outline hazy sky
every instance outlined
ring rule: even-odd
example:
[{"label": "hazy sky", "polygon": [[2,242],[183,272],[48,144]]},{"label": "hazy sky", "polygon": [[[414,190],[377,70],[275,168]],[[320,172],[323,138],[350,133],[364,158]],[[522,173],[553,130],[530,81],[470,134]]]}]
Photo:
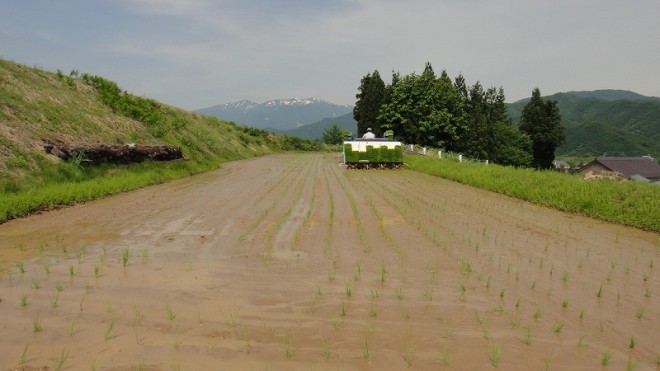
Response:
[{"label": "hazy sky", "polygon": [[361,77],[377,69],[387,84],[393,70],[404,74],[423,71],[425,62],[430,62],[437,74],[444,68],[452,78],[461,72],[470,85],[479,79],[484,86],[503,86],[508,102],[529,97],[533,88],[539,86],[543,95],[570,90],[623,89],[660,97],[660,0],[264,0],[0,0],[0,57],[53,71],[60,69],[66,73],[74,69],[112,79],[129,92],[188,109],[194,109],[245,99],[261,102],[276,98],[313,97],[341,104],[354,104]]}]

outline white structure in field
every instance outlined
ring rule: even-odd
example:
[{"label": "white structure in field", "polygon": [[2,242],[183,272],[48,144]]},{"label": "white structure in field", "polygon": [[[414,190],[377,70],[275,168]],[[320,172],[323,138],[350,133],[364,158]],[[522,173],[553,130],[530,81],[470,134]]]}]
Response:
[{"label": "white structure in field", "polygon": [[402,146],[401,142],[396,141],[376,140],[355,140],[353,141],[344,141],[344,144],[350,144],[352,151],[361,152],[367,152],[367,146],[372,146],[376,149],[380,148],[384,146],[390,149],[394,149],[398,146]]}]

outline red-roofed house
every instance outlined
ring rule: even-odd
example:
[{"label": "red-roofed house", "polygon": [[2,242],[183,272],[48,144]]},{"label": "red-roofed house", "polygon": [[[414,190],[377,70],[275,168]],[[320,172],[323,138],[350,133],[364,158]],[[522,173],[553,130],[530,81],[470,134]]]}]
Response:
[{"label": "red-roofed house", "polygon": [[632,178],[637,180],[646,179],[652,182],[660,182],[660,165],[654,159],[649,156],[643,156],[641,157],[599,157],[587,164],[580,169],[580,173],[584,174],[592,171],[597,173],[600,172],[617,172],[622,174],[624,178],[628,179]]}]

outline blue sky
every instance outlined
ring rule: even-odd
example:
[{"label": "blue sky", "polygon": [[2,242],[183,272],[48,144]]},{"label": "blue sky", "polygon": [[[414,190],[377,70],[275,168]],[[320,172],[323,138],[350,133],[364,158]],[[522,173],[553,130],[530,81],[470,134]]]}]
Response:
[{"label": "blue sky", "polygon": [[187,109],[194,109],[245,99],[261,102],[276,98],[313,97],[341,104],[353,104],[361,78],[377,68],[387,83],[393,70],[405,74],[423,71],[425,62],[431,62],[436,72],[446,69],[452,78],[461,72],[470,85],[478,80],[485,86],[503,86],[508,102],[530,96],[535,86],[545,95],[568,90],[623,89],[660,97],[660,0],[559,0],[547,1],[525,0],[270,0],[0,0],[0,57],[53,71],[59,69],[67,73],[73,69],[102,76],[117,82],[124,90]]}]

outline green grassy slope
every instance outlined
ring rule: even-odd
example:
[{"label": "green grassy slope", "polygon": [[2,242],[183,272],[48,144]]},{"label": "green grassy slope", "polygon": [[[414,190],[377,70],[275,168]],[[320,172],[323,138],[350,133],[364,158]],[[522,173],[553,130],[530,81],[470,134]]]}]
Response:
[{"label": "green grassy slope", "polygon": [[[82,201],[215,168],[223,161],[245,158],[281,150],[298,149],[310,145],[297,138],[274,136],[263,130],[243,127],[179,109],[123,92],[112,82],[99,78],[93,80],[116,88],[116,95],[108,97],[105,90],[85,79],[45,71],[0,59],[0,222],[40,209]],[[168,163],[148,163],[132,165],[116,165],[86,166],[78,162],[64,162],[44,152],[43,141],[59,141],[71,144],[112,143],[166,144],[181,146],[187,160]]]}]

